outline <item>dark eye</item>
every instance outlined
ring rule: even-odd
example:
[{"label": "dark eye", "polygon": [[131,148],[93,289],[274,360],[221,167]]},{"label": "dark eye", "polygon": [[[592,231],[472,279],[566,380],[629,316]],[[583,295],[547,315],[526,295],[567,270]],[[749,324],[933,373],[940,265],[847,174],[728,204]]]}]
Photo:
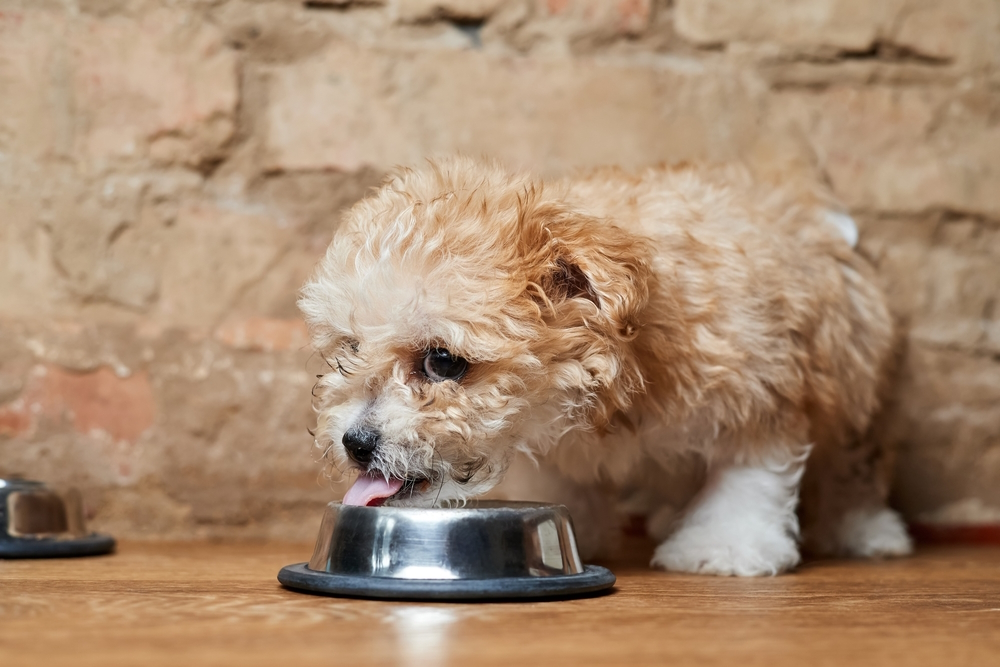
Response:
[{"label": "dark eye", "polygon": [[458,381],[466,372],[469,364],[464,358],[454,355],[445,348],[434,348],[427,352],[423,361],[423,372],[433,382],[440,382],[448,380]]}]

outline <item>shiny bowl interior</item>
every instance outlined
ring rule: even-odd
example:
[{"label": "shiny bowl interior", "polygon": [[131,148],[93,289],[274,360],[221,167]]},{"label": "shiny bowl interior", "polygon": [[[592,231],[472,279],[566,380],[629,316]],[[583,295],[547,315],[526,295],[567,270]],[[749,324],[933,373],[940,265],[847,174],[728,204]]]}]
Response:
[{"label": "shiny bowl interior", "polygon": [[0,479],[0,496],[3,500],[0,515],[4,520],[0,523],[0,527],[6,535],[12,538],[74,538],[86,535],[82,505],[78,494],[74,489],[62,494],[57,494],[39,482],[19,479]]},{"label": "shiny bowl interior", "polygon": [[307,566],[312,571],[356,577],[373,577],[404,580],[468,580],[576,575],[585,572],[578,553],[571,519],[567,509],[560,505],[479,501],[459,508],[422,509],[410,508],[345,506],[335,502],[327,506],[313,555]]}]

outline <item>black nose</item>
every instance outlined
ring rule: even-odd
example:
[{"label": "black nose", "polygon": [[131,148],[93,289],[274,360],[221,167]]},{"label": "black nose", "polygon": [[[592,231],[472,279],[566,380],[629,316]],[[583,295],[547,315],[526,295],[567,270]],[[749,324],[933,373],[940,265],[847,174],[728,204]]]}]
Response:
[{"label": "black nose", "polygon": [[372,460],[374,453],[380,442],[380,434],[375,430],[364,428],[352,428],[345,433],[342,439],[342,442],[350,457],[356,462],[362,464],[367,464]]}]

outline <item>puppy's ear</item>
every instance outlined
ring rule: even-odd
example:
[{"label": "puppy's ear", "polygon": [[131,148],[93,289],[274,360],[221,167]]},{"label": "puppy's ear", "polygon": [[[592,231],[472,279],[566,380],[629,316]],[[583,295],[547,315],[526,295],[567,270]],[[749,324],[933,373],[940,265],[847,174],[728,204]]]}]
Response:
[{"label": "puppy's ear", "polygon": [[521,241],[533,274],[530,279],[535,289],[534,294],[551,323],[558,327],[584,326],[617,341],[631,340],[638,332],[639,316],[647,301],[651,251],[644,239],[617,226],[613,222],[592,217],[555,205],[542,205],[535,209],[522,226]]},{"label": "puppy's ear", "polygon": [[561,300],[573,298],[585,298],[600,309],[600,301],[593,285],[578,264],[574,263],[572,259],[559,256],[556,260],[556,270],[548,275],[543,282],[545,286],[544,290],[551,300]]},{"label": "puppy's ear", "polygon": [[545,362],[564,392],[566,414],[574,421],[587,420],[594,428],[601,430],[620,420],[637,393],[643,391],[645,385],[639,351],[633,343],[641,330],[643,313],[649,299],[652,249],[642,237],[619,227],[610,221],[589,216],[555,204],[540,204],[523,217],[520,233],[520,265],[528,274],[528,296],[534,300],[547,326],[539,347],[546,356]]}]

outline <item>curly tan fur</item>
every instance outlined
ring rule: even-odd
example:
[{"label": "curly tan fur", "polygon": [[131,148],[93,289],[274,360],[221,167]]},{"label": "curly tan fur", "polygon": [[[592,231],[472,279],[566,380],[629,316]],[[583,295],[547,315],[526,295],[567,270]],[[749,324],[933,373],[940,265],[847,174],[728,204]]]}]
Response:
[{"label": "curly tan fur", "polygon": [[[547,460],[574,482],[626,484],[650,465],[668,468],[676,457],[696,453],[716,472],[656,561],[671,569],[754,575],[788,569],[799,559],[782,540],[797,537],[794,507],[806,451],[840,475],[839,452],[875,451],[865,438],[885,379],[893,342],[892,321],[868,265],[823,218],[831,203],[821,192],[756,183],[738,168],[661,167],[633,175],[612,168],[548,183],[493,163],[454,157],[418,170],[402,170],[352,208],[300,300],[317,349],[339,370],[323,377],[317,387],[318,442],[339,467],[352,466],[339,443],[345,431],[361,421],[380,431],[383,440],[369,469],[391,476],[430,481],[392,503],[423,505],[480,495],[498,482],[516,450]],[[818,501],[805,534],[821,551],[862,551],[837,542],[843,518],[854,510],[883,511],[880,480],[875,472],[850,484],[810,483],[820,496],[851,486],[854,498]],[[754,550],[711,530],[739,493],[774,503],[773,539]],[[440,346],[469,360],[471,370],[458,382],[429,382],[419,369],[424,351]],[[906,551],[905,533],[884,553]]]}]

